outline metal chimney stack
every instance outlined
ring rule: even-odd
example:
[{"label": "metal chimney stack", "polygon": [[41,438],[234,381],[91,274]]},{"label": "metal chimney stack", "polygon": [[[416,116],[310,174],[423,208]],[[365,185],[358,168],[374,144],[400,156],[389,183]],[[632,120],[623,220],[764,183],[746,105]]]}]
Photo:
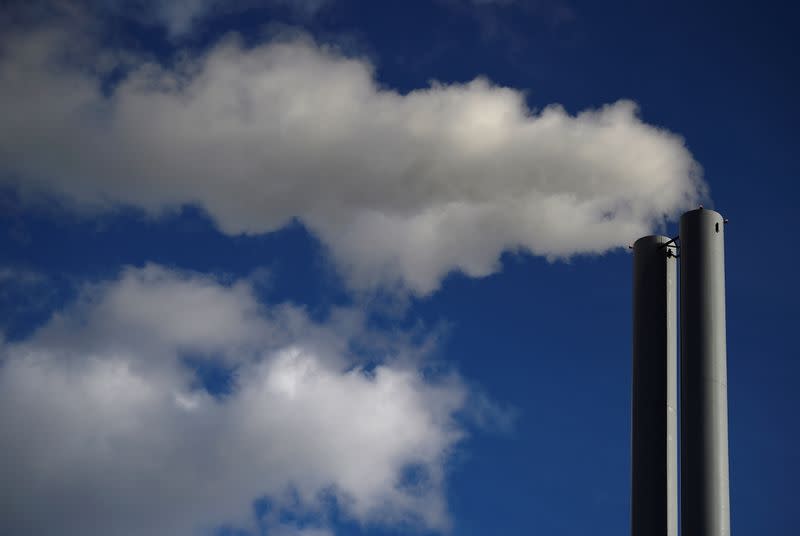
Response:
[{"label": "metal chimney stack", "polygon": [[632,454],[632,536],[677,536],[677,478],[675,405],[677,385],[675,281],[676,256],[680,257],[680,308],[681,522],[681,536],[730,536],[724,266],[724,221],[718,212],[702,208],[684,213],[680,220],[679,243],[662,236],[648,236],[637,241],[634,248],[633,399]]},{"label": "metal chimney stack", "polygon": [[725,307],[724,262],[724,220],[718,212],[701,208],[685,213],[680,219],[681,309],[681,526],[682,536],[730,536],[727,397]]},{"label": "metal chimney stack", "polygon": [[677,410],[677,268],[676,247],[667,236],[648,236],[639,239],[634,245],[633,294],[633,384],[632,407],[632,509],[631,528],[632,536],[677,536],[678,507],[677,494]]}]

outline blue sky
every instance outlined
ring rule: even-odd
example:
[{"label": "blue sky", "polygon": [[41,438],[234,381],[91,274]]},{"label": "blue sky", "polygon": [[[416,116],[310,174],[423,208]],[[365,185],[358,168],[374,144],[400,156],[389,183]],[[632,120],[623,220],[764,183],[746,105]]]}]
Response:
[{"label": "blue sky", "polygon": [[7,4],[0,9],[0,447],[0,533],[16,534],[393,535],[397,534],[618,535],[630,530],[631,259],[626,245],[651,232],[675,235],[677,216],[703,202],[729,218],[726,258],[732,528],[738,534],[793,534],[797,523],[800,436],[797,430],[797,250],[792,246],[798,171],[796,6],[734,3],[591,3],[521,0],[442,0],[398,2],[311,0],[136,2],[66,0]]}]

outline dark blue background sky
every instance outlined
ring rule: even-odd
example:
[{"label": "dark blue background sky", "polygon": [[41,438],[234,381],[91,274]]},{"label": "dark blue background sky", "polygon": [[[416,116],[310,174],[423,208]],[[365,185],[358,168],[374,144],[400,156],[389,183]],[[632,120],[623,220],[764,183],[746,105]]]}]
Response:
[{"label": "dark blue background sky", "polygon": [[[532,109],[559,102],[572,113],[627,97],[639,103],[643,120],[683,135],[711,188],[709,204],[730,218],[726,247],[732,524],[735,534],[792,535],[800,522],[800,432],[797,425],[799,361],[796,346],[799,248],[794,245],[798,170],[798,115],[797,8],[791,3],[598,2],[580,3],[547,2],[476,6],[461,2],[332,2],[312,18],[284,10],[257,9],[208,21],[187,44],[201,49],[232,29],[254,37],[267,22],[299,25],[320,40],[334,42],[350,53],[369,56],[383,85],[405,91],[427,85],[429,80],[466,81],[482,74],[497,83],[527,90]],[[502,272],[480,280],[452,274],[432,296],[413,300],[401,324],[449,325],[440,354],[492,397],[519,410],[512,433],[476,432],[452,463],[448,494],[456,535],[547,535],[626,534],[629,521],[631,258],[625,250],[606,255],[553,263],[523,254],[505,254]],[[7,284],[0,293],[3,326],[9,339],[23,337],[71,298],[80,281],[113,277],[124,265],[152,263],[242,277],[264,266],[274,274],[264,299],[302,303],[321,319],[333,304],[347,303],[350,298],[316,241],[299,223],[267,236],[230,238],[219,233],[201,210],[191,208],[154,222],[129,209],[91,220],[48,208],[21,207],[13,191],[5,190],[0,205],[0,254],[4,263],[48,274],[54,287],[30,299]],[[168,58],[171,45],[162,30],[119,20],[116,38]],[[341,534],[385,534],[385,529],[356,526],[342,520]],[[676,235],[674,222],[664,233]]]}]

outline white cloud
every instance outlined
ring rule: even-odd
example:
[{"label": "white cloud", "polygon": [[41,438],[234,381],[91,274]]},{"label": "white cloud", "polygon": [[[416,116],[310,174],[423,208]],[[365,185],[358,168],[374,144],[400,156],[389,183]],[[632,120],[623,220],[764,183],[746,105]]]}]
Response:
[{"label": "white cloud", "polygon": [[[389,360],[366,374],[345,348],[350,338],[358,335],[359,325],[343,313],[326,325],[313,324],[296,308],[264,309],[257,304],[246,281],[226,286],[206,277],[151,267],[127,270],[119,280],[85,289],[78,304],[63,312],[26,342],[0,344],[0,504],[0,532],[7,534],[188,535],[225,522],[236,525],[252,524],[251,502],[266,495],[277,505],[298,503],[305,511],[323,515],[319,528],[272,526],[278,534],[330,534],[324,526],[324,496],[336,496],[344,514],[364,523],[417,523],[436,530],[447,526],[443,464],[464,433],[453,417],[464,406],[468,391],[456,377],[430,382],[404,360]],[[214,355],[236,368],[236,388],[221,401],[193,387],[193,377],[180,358],[187,353]],[[410,466],[421,467],[427,478],[412,490],[402,484],[404,470]]]},{"label": "white cloud", "polygon": [[59,194],[76,203],[103,209],[122,203],[134,204],[154,213],[190,202],[204,207],[225,233],[265,233],[279,228],[298,216],[328,246],[335,262],[354,289],[401,283],[421,295],[434,290],[451,269],[479,277],[496,271],[502,251],[520,249],[554,258],[605,251],[628,243],[697,201],[704,191],[697,166],[680,137],[640,121],[634,102],[621,101],[571,116],[556,104],[536,112],[528,109],[521,91],[495,86],[480,77],[466,84],[436,85],[402,94],[375,83],[371,65],[300,37],[246,48],[231,36],[200,56],[189,54],[171,68],[140,61],[130,64],[130,72],[109,97],[102,94],[90,64],[72,68],[54,59],[54,52],[67,50],[71,34],[49,31],[7,38],[0,66],[0,110],[5,127],[0,134],[0,169],[24,188]]}]

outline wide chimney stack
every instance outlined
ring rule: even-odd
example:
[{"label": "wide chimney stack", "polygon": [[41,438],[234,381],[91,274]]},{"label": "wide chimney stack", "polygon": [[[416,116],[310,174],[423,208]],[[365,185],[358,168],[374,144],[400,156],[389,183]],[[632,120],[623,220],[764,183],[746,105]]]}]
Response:
[{"label": "wide chimney stack", "polygon": [[681,397],[681,536],[730,536],[726,346],[724,258],[724,220],[720,214],[712,210],[700,208],[683,214],[680,221],[680,265]]}]

